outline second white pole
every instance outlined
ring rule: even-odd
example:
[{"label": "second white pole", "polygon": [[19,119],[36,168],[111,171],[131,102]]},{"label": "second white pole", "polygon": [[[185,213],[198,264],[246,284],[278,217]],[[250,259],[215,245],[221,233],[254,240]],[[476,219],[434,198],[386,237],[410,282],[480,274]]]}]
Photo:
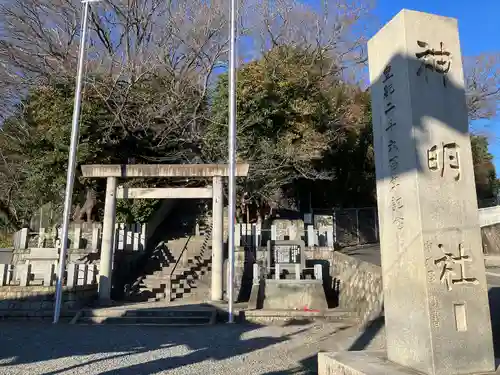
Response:
[{"label": "second white pole", "polygon": [[234,298],[233,294],[234,288],[234,270],[235,236],[236,174],[236,90],[237,48],[236,44],[237,38],[236,26],[237,8],[237,0],[231,0],[230,7],[230,45],[229,68],[229,130],[228,134],[229,164],[229,189],[228,229],[229,233],[228,243],[229,267],[227,286],[228,284],[229,323],[234,323]]}]

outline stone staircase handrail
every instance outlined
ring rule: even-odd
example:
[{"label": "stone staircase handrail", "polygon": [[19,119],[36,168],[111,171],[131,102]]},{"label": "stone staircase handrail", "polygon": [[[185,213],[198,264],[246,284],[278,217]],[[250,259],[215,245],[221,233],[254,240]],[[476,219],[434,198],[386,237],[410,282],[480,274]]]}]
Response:
[{"label": "stone staircase handrail", "polygon": [[184,245],[184,246],[180,254],[179,255],[177,260],[175,264],[170,273],[170,276],[171,278],[174,274],[177,268],[183,259],[184,259],[185,253],[187,251],[189,243],[191,240],[192,236],[189,236],[188,239]]}]

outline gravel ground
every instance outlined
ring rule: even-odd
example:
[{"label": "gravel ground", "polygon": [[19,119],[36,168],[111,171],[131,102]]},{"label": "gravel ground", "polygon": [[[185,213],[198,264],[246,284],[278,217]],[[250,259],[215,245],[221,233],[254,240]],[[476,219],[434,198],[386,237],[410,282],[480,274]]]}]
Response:
[{"label": "gravel ground", "polygon": [[340,323],[314,323],[291,325],[283,327],[248,325],[243,324],[180,328],[176,327],[128,326],[91,326],[62,324],[54,326],[49,323],[19,322],[6,321],[0,323],[0,374],[50,375],[55,374],[99,374],[103,375],[120,374],[138,375],[143,374],[198,374],[209,375],[222,374],[267,375],[290,374],[316,374],[316,356],[319,351],[332,351],[350,348],[360,350],[370,341],[369,348],[379,348],[382,342],[379,329],[375,339],[365,333],[358,337],[357,329]]}]

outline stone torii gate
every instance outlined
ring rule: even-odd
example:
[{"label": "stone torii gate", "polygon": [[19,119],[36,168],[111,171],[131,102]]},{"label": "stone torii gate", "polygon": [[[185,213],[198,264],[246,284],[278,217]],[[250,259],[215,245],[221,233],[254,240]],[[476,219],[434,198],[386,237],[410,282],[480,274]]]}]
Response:
[{"label": "stone torii gate", "polygon": [[[190,165],[184,164],[175,165],[163,164],[136,164],[132,165],[85,165],[81,166],[83,178],[107,178],[99,275],[99,301],[104,302],[110,301],[114,235],[115,233],[116,198],[165,198],[169,199],[182,198],[207,198],[211,196],[213,200],[212,229],[212,273],[211,296],[212,300],[223,300],[223,246],[224,242],[223,235],[223,209],[224,205],[223,194],[223,177],[227,177],[229,173],[229,166],[216,164],[194,164]],[[213,178],[212,188],[139,188],[117,189],[117,178],[152,177]],[[249,169],[249,164],[236,164],[236,177],[246,177]]]}]

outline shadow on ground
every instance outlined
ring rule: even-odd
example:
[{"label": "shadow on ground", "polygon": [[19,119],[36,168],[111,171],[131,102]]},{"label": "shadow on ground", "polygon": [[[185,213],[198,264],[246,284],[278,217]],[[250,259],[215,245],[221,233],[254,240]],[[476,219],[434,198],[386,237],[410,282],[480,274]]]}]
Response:
[{"label": "shadow on ground", "polygon": [[317,374],[318,370],[317,355],[313,355],[301,361],[299,366],[295,368],[282,371],[278,371],[268,372],[262,375],[292,375],[296,374],[305,375],[310,375]]},{"label": "shadow on ground", "polygon": [[[78,372],[87,366],[110,360],[117,364],[114,368],[98,372],[102,375],[109,375],[117,373],[134,375],[158,373],[209,360],[219,361],[265,348],[287,340],[303,331],[300,329],[289,335],[278,337],[241,337],[248,333],[262,327],[254,324],[213,325],[184,327],[161,326],[75,325],[62,324],[54,325],[48,323],[27,321],[20,324],[11,324],[7,321],[0,323],[0,374],[3,367],[58,360],[60,364],[69,357],[84,357],[76,365],[73,360],[69,365],[54,371],[44,371],[44,375]],[[132,355],[145,355],[147,360],[124,367],[121,360]],[[200,305],[190,305],[183,308],[195,308]],[[168,350],[168,355],[164,352],[156,352],[160,350]]]}]

